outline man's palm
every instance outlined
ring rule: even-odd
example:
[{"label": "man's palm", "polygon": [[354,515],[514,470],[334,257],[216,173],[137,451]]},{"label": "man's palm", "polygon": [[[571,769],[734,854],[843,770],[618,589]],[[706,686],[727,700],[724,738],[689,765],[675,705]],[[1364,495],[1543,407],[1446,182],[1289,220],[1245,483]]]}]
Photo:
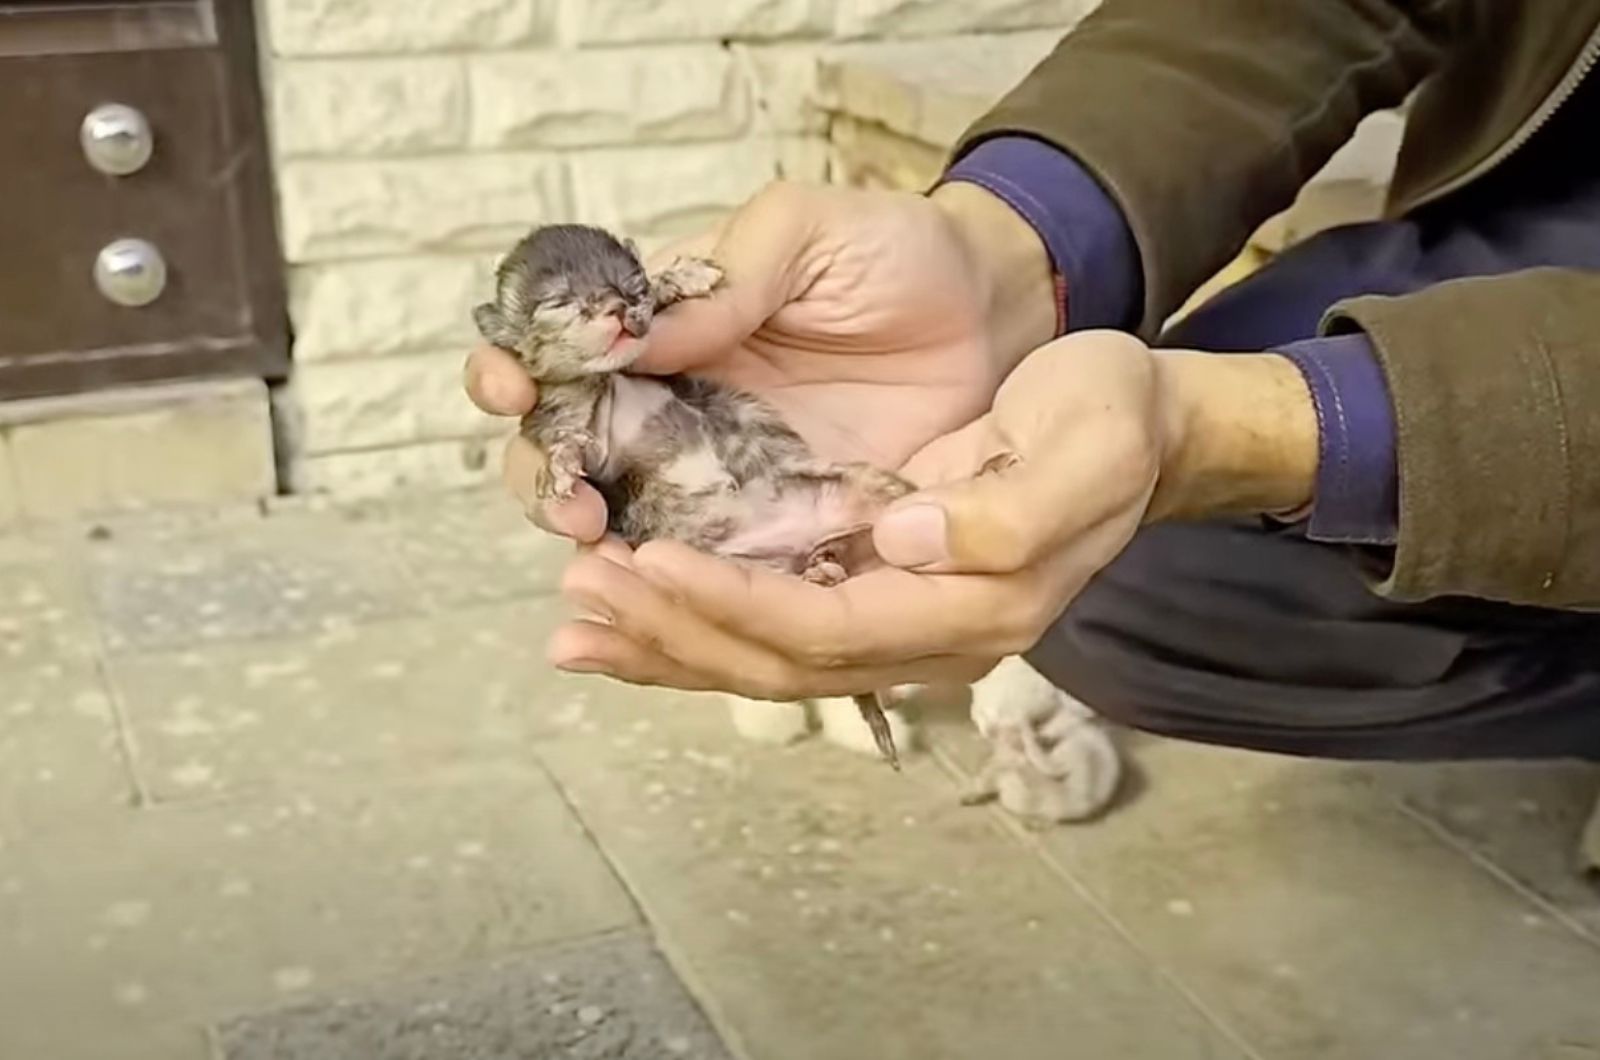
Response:
[{"label": "man's palm", "polygon": [[939,209],[923,197],[886,193],[843,193],[779,187],[754,200],[726,225],[709,251],[727,269],[727,286],[706,302],[683,304],[659,318],[642,371],[683,371],[716,379],[765,398],[826,458],[897,467],[923,445],[984,411],[998,384],[983,328],[983,305],[959,240]]}]

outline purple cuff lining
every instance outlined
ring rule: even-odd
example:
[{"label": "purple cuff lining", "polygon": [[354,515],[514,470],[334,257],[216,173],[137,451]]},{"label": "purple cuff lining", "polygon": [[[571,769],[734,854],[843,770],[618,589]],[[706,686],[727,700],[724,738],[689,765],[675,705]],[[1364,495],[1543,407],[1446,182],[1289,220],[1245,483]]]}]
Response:
[{"label": "purple cuff lining", "polygon": [[1361,333],[1299,341],[1278,349],[1299,368],[1311,392],[1319,424],[1319,460],[1314,499],[1305,535],[1312,540],[1342,544],[1393,545],[1397,537],[1398,509],[1398,481],[1394,417],[1386,382],[1369,342]]}]

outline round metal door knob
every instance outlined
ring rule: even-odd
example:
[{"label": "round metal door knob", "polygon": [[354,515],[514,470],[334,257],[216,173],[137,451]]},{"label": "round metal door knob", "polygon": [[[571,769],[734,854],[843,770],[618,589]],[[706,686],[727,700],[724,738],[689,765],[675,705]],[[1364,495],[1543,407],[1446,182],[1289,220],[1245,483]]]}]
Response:
[{"label": "round metal door knob", "polygon": [[93,168],[108,175],[125,176],[137,172],[145,166],[154,151],[153,133],[146,117],[134,107],[116,103],[108,103],[97,107],[87,114],[80,127],[80,141],[85,157]]},{"label": "round metal door knob", "polygon": [[94,275],[96,286],[109,301],[125,307],[142,307],[156,300],[165,288],[167,277],[166,264],[158,249],[147,241],[135,238],[115,240],[101,250],[95,262]]}]

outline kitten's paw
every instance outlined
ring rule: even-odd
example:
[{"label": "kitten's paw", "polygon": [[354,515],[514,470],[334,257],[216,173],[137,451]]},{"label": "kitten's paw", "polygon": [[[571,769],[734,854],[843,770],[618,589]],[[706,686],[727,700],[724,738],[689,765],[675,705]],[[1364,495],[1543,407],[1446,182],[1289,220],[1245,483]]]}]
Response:
[{"label": "kitten's paw", "polygon": [[656,285],[665,291],[670,291],[672,295],[671,301],[708,296],[721,282],[724,274],[720,266],[708,259],[695,257],[679,257],[671,262],[656,278]]},{"label": "kitten's paw", "polygon": [[828,553],[811,556],[800,577],[807,582],[826,588],[837,586],[847,580],[848,574],[844,566]]},{"label": "kitten's paw", "polygon": [[656,311],[663,310],[682,300],[708,296],[720,283],[723,277],[722,269],[711,261],[701,258],[679,257],[651,279],[653,304]]},{"label": "kitten's paw", "polygon": [[564,501],[569,500],[575,495],[578,484],[583,479],[587,453],[595,444],[595,439],[588,431],[560,432],[551,439],[545,467],[535,479],[535,490],[540,499]]}]

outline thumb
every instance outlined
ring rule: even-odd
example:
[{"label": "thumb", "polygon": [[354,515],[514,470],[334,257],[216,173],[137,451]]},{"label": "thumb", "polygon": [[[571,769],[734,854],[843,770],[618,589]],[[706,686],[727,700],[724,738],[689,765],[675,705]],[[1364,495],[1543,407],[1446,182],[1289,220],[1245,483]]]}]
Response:
[{"label": "thumb", "polygon": [[894,566],[925,571],[977,573],[1007,573],[1027,567],[1056,542],[1048,514],[1039,510],[1039,493],[1020,464],[1000,469],[998,460],[990,463],[993,470],[917,492],[897,502],[875,523],[873,541],[880,558]]},{"label": "thumb", "polygon": [[681,372],[714,361],[748,338],[799,291],[802,263],[813,230],[815,190],[799,186],[776,183],[760,192],[728,218],[707,255],[723,269],[723,282],[708,297],[685,300],[664,311],[653,322],[635,370],[656,373]]},{"label": "thumb", "polygon": [[[954,480],[950,476],[921,478],[931,486],[898,501],[875,522],[873,542],[880,557],[894,566],[931,572],[1010,573],[1029,567],[1142,499],[1147,500],[1154,483],[1153,475],[1120,474],[1118,463],[1097,450],[1080,431],[1016,446],[986,417],[948,438],[955,448],[965,450],[976,472]],[[931,446],[913,460],[925,462],[936,454]]]},{"label": "thumb", "polygon": [[892,505],[875,523],[873,544],[881,559],[897,567],[935,571],[993,572],[1021,567],[1043,546],[1035,537],[1046,521],[1042,511],[1029,520],[1026,513],[1038,507],[1037,496],[1030,501],[1028,480],[1038,473],[1023,470],[1014,446],[991,412],[927,444],[900,469],[901,475],[924,488]]}]

